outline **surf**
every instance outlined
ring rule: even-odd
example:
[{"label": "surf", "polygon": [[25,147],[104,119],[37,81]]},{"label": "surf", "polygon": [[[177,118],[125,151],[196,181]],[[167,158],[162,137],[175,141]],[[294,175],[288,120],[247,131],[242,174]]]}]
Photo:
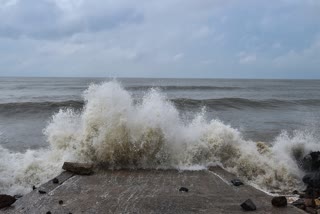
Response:
[{"label": "surf", "polygon": [[183,170],[199,168],[203,169],[214,165],[218,165],[235,174],[246,181],[266,190],[272,190],[276,189],[284,191],[289,190],[301,185],[300,181],[303,174],[298,164],[299,159],[313,150],[320,150],[320,147],[314,134],[300,131],[290,135],[284,131],[269,145],[244,139],[240,131],[228,125],[217,119],[207,120],[205,110],[200,108],[191,120],[185,121],[173,102],[168,99],[165,94],[158,89],[150,89],[139,102],[135,101],[131,93],[126,90],[117,80],[98,84],[92,84],[83,94],[83,100],[84,104],[82,109],[66,107],[61,109],[51,117],[43,131],[49,148],[41,150],[29,150],[24,153],[13,153],[3,148],[0,149],[0,170],[2,177],[0,181],[0,191],[13,194],[29,192],[31,185],[36,185],[44,182],[61,172],[61,167],[64,161],[86,162],[104,165],[109,169],[119,169],[123,168],[168,169],[173,168]]}]

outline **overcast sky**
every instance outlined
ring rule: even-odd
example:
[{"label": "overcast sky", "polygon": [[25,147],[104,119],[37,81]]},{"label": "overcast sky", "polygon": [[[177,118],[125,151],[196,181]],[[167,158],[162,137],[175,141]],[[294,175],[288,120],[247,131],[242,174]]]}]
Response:
[{"label": "overcast sky", "polygon": [[266,1],[254,0],[121,0],[0,0],[0,76],[81,76],[122,77],[150,77],[245,78],[320,78],[320,0],[270,0]]}]

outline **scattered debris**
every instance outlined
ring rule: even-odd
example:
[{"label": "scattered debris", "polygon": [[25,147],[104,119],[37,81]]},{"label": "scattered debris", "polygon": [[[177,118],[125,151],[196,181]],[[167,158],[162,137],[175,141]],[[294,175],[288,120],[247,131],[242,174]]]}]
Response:
[{"label": "scattered debris", "polygon": [[39,190],[37,191],[41,194],[46,194],[47,192],[43,190]]},{"label": "scattered debris", "polygon": [[55,178],[51,181],[55,184],[58,184],[59,182],[60,181],[56,178]]},{"label": "scattered debris", "polygon": [[240,205],[244,210],[248,211],[252,211],[256,210],[256,206],[252,201],[251,199],[248,199]]},{"label": "scattered debris", "polygon": [[273,206],[278,207],[286,207],[287,205],[287,200],[285,196],[276,196],[278,197],[273,197],[271,202]]},{"label": "scattered debris", "polygon": [[236,178],[236,179],[231,180],[231,183],[235,186],[239,186],[244,185],[242,181],[241,180]]},{"label": "scattered debris", "polygon": [[13,204],[16,200],[16,198],[12,197],[13,196],[1,194],[0,197],[0,209],[6,207],[11,206],[11,204]]},{"label": "scattered debris", "polygon": [[93,174],[93,164],[83,163],[82,163],[64,162],[62,169],[66,170],[67,171],[71,172],[75,174],[82,175],[89,175]]},{"label": "scattered debris", "polygon": [[182,187],[178,190],[181,192],[188,192],[189,190],[189,189],[185,187]]}]

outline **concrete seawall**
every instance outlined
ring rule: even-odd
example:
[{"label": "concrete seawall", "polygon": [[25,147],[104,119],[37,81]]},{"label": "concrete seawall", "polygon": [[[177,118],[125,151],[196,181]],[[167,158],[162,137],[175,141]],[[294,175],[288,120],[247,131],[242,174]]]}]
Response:
[{"label": "concrete seawall", "polygon": [[[19,213],[34,214],[51,212],[52,214],[85,213],[170,213],[174,214],[183,213],[245,213],[239,205],[244,201],[249,198],[256,204],[257,210],[249,213],[275,213],[288,214],[303,213],[305,212],[291,206],[284,208],[274,208],[271,204],[271,197],[264,193],[248,185],[236,187],[228,183],[234,176],[215,166],[209,170],[197,171],[185,171],[181,172],[174,170],[132,170],[102,171],[90,176],[80,176],[65,172],[58,176],[59,184],[55,184],[51,181],[41,186],[15,202],[11,207],[1,210],[0,213],[8,214]],[[179,187],[187,187],[190,192],[180,192]],[[39,194],[39,189],[44,190],[47,194]]]}]

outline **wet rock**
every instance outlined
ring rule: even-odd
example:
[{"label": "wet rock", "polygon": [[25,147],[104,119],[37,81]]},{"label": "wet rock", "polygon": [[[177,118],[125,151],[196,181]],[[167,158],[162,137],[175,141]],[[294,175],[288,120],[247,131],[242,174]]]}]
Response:
[{"label": "wet rock", "polygon": [[82,163],[64,162],[63,166],[62,168],[67,171],[71,172],[75,174],[82,175],[89,175],[93,174],[93,166],[92,164]]},{"label": "wet rock", "polygon": [[291,193],[296,195],[299,194],[299,191],[295,190]]},{"label": "wet rock", "polygon": [[184,187],[182,187],[178,190],[181,192],[188,192],[189,191],[188,188]]},{"label": "wet rock", "polygon": [[63,200],[59,200],[59,204],[62,205],[63,204]]},{"label": "wet rock", "polygon": [[320,169],[320,151],[314,151],[316,152],[311,152],[301,160],[301,166],[303,170],[307,172],[311,172],[316,171]]},{"label": "wet rock", "polygon": [[41,194],[46,194],[47,192],[43,190],[39,190],[37,191]]},{"label": "wet rock", "polygon": [[235,186],[239,186],[244,185],[242,181],[239,179],[235,179],[231,180],[231,183]]},{"label": "wet rock", "polygon": [[240,205],[245,211],[252,211],[256,210],[256,206],[252,201],[251,199],[248,199]]},{"label": "wet rock", "polygon": [[319,188],[320,188],[320,172],[312,172],[314,173],[309,173],[304,176],[302,180],[303,180],[304,183],[308,185],[308,187]]},{"label": "wet rock", "polygon": [[12,197],[13,196],[1,194],[0,197],[0,209],[6,207],[11,206],[11,204],[13,204],[16,200],[16,198]]},{"label": "wet rock", "polygon": [[278,197],[273,197],[271,202],[273,206],[278,207],[283,207],[287,206],[287,201],[286,197],[282,196],[276,196]]},{"label": "wet rock", "polygon": [[315,207],[315,204],[314,199],[310,198],[306,198],[305,200],[304,198],[304,203],[306,207]]},{"label": "wet rock", "polygon": [[58,184],[59,182],[60,181],[56,178],[55,178],[51,181],[55,184]]}]

